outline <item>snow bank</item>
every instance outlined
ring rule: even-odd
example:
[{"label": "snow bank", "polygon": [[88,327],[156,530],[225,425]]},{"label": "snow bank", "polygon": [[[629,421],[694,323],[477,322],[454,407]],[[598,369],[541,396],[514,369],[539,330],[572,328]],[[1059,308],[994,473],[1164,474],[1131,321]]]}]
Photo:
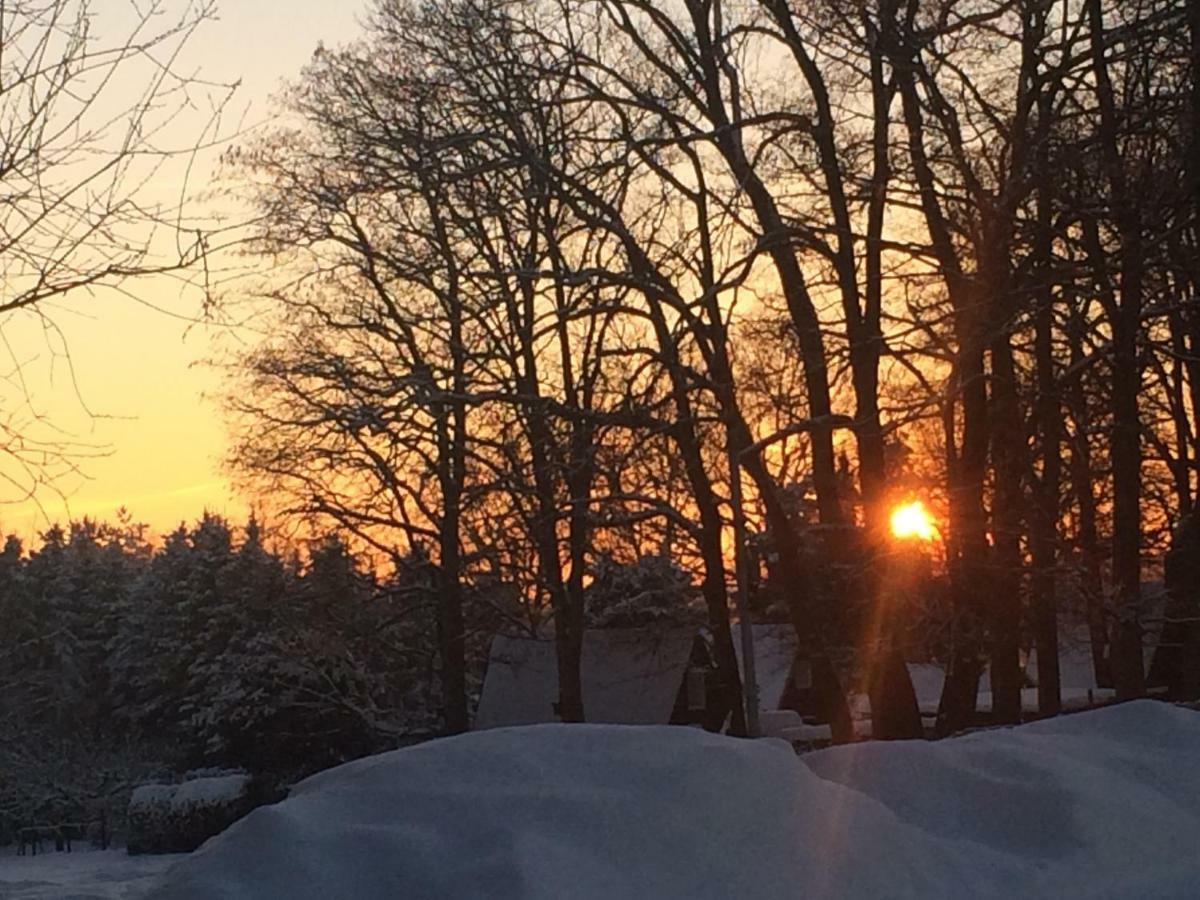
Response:
[{"label": "snow bank", "polygon": [[1200,714],[1145,702],[937,743],[874,744],[830,749],[798,758],[780,740],[740,741],[683,728],[551,725],[473,733],[351,763],[304,781],[283,804],[258,809],[173,869],[154,896],[172,900],[243,897],[729,898],[870,897],[1195,897],[1200,889],[1200,864],[1194,853],[1200,826]]},{"label": "snow bank", "polygon": [[163,873],[181,857],[167,855],[131,857],[118,850],[98,851],[78,850],[70,854],[51,852],[21,857],[6,855],[9,851],[0,848],[0,897],[4,900],[124,900],[146,896]]},{"label": "snow bank", "polygon": [[766,710],[760,713],[760,732],[763,736],[778,738],[793,744],[810,744],[816,742],[828,743],[833,738],[829,724],[812,725],[806,724],[798,712],[786,710]]},{"label": "snow bank", "polygon": [[[1200,714],[1168,705],[1143,701],[1042,721],[1017,728],[989,730],[942,742],[867,743],[808,754],[801,761],[812,772],[876,803],[899,824],[923,831],[929,860],[946,853],[951,863],[936,891],[891,892],[888,896],[998,896],[1118,898],[1194,898],[1200,895],[1200,859],[1196,854],[1200,812]],[[839,819],[836,833],[844,840],[852,839],[861,810]],[[868,859],[887,850],[873,847]]]}]

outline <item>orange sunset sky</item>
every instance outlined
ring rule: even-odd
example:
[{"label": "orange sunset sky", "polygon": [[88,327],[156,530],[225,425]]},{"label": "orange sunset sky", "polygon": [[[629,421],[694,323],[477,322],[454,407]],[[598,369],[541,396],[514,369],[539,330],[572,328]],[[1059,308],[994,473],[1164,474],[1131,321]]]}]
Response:
[{"label": "orange sunset sky", "polygon": [[[221,388],[220,375],[202,364],[217,343],[231,337],[185,321],[198,313],[197,300],[181,298],[169,282],[127,285],[149,303],[163,307],[179,319],[117,295],[72,298],[49,311],[69,347],[69,368],[33,322],[0,322],[7,342],[15,343],[34,408],[70,438],[105,451],[81,464],[86,477],[61,481],[65,500],[46,490],[36,502],[0,504],[0,528],[28,540],[53,520],[84,517],[111,518],[121,505],[159,533],[198,516],[205,508],[237,518],[245,515],[249,503],[233,494],[222,468],[227,433],[215,398]],[[269,98],[283,80],[297,75],[319,41],[335,46],[357,36],[367,0],[221,0],[217,19],[202,26],[187,49],[187,68],[224,83],[242,79],[232,107],[250,123],[263,121],[270,113]],[[121,13],[126,0],[102,0],[95,4],[97,32]],[[217,158],[215,151],[199,166],[202,172],[212,172]]]}]

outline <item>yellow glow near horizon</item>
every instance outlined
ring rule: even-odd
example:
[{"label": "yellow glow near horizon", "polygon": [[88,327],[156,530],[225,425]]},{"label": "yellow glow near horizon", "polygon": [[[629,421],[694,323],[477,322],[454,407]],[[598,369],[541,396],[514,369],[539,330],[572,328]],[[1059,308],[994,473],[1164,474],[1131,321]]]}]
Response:
[{"label": "yellow glow near horizon", "polygon": [[[24,481],[3,484],[0,464],[0,537],[13,532],[30,544],[49,523],[87,516],[111,520],[121,506],[159,535],[183,521],[194,521],[206,509],[241,520],[253,499],[236,496],[220,464],[227,452],[225,425],[216,399],[224,388],[220,372],[201,363],[220,354],[218,330],[189,325],[187,319],[201,315],[198,298],[182,291],[177,280],[164,277],[127,282],[120,295],[105,291],[68,295],[43,309],[52,325],[33,314],[0,316],[0,332],[8,349],[0,348],[0,411],[11,417],[13,406],[28,396],[35,437],[68,442],[80,449],[79,473],[62,476],[27,500]],[[334,4],[324,0],[222,0],[217,18],[199,27],[178,61],[179,69],[218,82],[242,80],[230,107],[225,134],[251,130],[268,119],[273,108],[268,101],[282,80],[296,77],[320,42],[333,47],[355,38],[369,6],[365,0]],[[206,181],[215,170],[219,147],[163,169],[144,191],[176,202],[182,187],[182,170],[189,167],[196,195],[212,187]],[[194,115],[182,114],[154,140],[167,147],[189,147],[212,111],[199,102]],[[128,4],[96,4],[95,33],[118,36],[128,24]]]},{"label": "yellow glow near horizon", "polygon": [[937,531],[933,516],[920,500],[914,500],[896,507],[891,514],[890,523],[892,534],[898,539],[909,539],[914,538],[926,541],[936,538]]}]

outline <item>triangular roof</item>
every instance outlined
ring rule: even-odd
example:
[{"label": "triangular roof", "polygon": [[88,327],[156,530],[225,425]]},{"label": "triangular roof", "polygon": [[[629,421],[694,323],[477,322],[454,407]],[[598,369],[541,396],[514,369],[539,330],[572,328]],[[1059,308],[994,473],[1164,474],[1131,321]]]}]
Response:
[{"label": "triangular roof", "polygon": [[[641,629],[593,629],[585,631],[581,664],[585,718],[588,722],[611,724],[668,724],[688,664],[696,632],[690,628],[663,630]],[[493,639],[483,689],[473,727],[477,730],[500,727],[559,722],[555,707],[558,700],[558,680],[555,642],[551,640],[498,636]]]},{"label": "triangular roof", "polygon": [[[754,647],[755,672],[758,689],[759,708],[762,712],[782,709],[784,696],[793,671],[798,645],[795,632],[790,624],[755,624],[751,626]],[[740,672],[745,679],[740,625],[734,625],[731,629]]]}]

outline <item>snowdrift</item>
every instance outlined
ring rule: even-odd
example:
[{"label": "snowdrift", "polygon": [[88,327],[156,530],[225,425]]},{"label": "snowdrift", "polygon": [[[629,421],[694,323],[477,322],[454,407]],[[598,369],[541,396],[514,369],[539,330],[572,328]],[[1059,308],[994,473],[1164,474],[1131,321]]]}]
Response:
[{"label": "snowdrift", "polygon": [[683,728],[549,725],[474,733],[365,759],[315,776],[298,786],[286,802],[257,810],[173,868],[154,895],[169,900],[225,898],[641,898],[982,897],[1179,898],[1200,896],[1200,714],[1160,704],[1139,702],[1006,730],[993,730],[939,743],[863,744],[796,757],[780,740],[740,741]]}]

